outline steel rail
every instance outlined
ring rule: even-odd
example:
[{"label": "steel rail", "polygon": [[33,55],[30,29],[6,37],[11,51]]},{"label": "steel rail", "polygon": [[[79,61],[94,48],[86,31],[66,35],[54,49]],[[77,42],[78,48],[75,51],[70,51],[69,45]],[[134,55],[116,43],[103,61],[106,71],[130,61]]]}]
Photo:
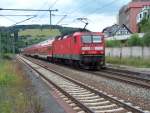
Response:
[{"label": "steel rail", "polygon": [[127,83],[133,84],[137,86],[143,87],[144,88],[148,88],[149,90],[150,86],[150,82],[149,84],[150,81],[149,80],[145,80],[134,77],[128,76],[124,76],[126,75],[119,73],[121,74],[118,73],[105,71],[104,73],[104,71],[94,72],[89,71],[88,73],[89,73],[99,76],[105,77],[116,80]]},{"label": "steel rail", "polygon": [[[55,88],[56,86],[56,90],[57,89],[61,92],[66,96],[68,97],[74,102],[81,108],[88,113],[95,113],[93,111],[83,104],[77,100],[65,91],[60,87],[53,82],[47,78],[41,73],[34,68],[30,65],[26,63],[22,58],[21,60],[33,70],[37,73],[48,82],[54,86]],[[44,66],[38,65],[42,67]]]},{"label": "steel rail", "polygon": [[[109,100],[126,109],[135,113],[146,113],[144,111],[129,104],[125,102],[121,101],[117,99],[115,98],[117,97],[112,97],[102,92],[97,89],[92,88],[87,85],[84,84],[80,82],[69,77],[67,77],[67,76],[52,69],[48,68],[49,67],[42,65],[44,64],[40,64],[36,62],[34,62],[35,64],[40,66],[58,75],[78,85],[79,85],[84,88],[98,95],[108,99]],[[29,61],[33,62],[31,59],[27,58],[24,57],[24,58],[29,60]]]}]

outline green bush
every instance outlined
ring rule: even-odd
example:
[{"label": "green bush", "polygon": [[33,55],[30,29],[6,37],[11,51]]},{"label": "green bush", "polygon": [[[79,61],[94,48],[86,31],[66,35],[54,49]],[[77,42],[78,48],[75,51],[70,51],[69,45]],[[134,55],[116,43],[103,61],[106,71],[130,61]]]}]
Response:
[{"label": "green bush", "polygon": [[148,19],[144,18],[139,24],[140,32],[149,32],[150,30],[150,19]]},{"label": "green bush", "polygon": [[121,42],[118,40],[109,40],[107,41],[106,42],[106,47],[120,47],[121,46]]},{"label": "green bush", "polygon": [[138,34],[133,34],[127,41],[127,45],[130,46],[141,46],[142,44],[142,40],[140,39]]},{"label": "green bush", "polygon": [[143,39],[144,46],[150,46],[150,32],[146,32],[148,33],[144,33],[146,34],[144,35],[142,41]]}]

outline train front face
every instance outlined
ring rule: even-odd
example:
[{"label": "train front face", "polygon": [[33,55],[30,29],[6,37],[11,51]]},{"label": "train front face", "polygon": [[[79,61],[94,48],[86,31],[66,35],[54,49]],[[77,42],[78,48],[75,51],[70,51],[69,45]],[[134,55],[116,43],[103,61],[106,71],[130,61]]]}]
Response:
[{"label": "train front face", "polygon": [[81,41],[81,54],[80,52],[81,59],[81,63],[87,66],[96,67],[101,66],[99,67],[103,67],[105,64],[105,51],[104,36],[102,33],[89,33],[91,34],[84,33],[86,34],[82,34],[80,37]]}]

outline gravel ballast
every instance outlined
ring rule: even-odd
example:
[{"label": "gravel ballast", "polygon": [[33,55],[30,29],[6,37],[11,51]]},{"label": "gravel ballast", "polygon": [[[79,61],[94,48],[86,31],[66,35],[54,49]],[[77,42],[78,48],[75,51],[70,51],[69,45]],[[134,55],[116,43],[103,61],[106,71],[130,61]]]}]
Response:
[{"label": "gravel ballast", "polygon": [[41,113],[66,113],[64,109],[65,108],[63,108],[59,105],[55,99],[51,94],[53,91],[53,89],[52,88],[47,86],[44,81],[40,78],[38,74],[37,74],[33,71],[31,71],[31,69],[23,64],[20,63],[21,68],[22,68],[26,75],[29,80],[31,80],[33,87],[34,91],[35,89],[36,95],[40,98],[40,102],[43,107],[44,111]]},{"label": "gravel ballast", "polygon": [[49,66],[52,68],[57,69],[60,73],[65,74],[71,77],[84,83],[86,83],[107,93],[115,96],[128,102],[130,102],[137,106],[139,106],[143,108],[143,109],[150,110],[150,89],[147,89],[133,85],[127,83],[121,82],[107,78],[101,76],[97,76],[92,74],[87,73],[83,71],[76,70],[68,68],[68,67],[61,66],[50,64],[54,66]]},{"label": "gravel ballast", "polygon": [[[43,63],[47,63],[47,65],[48,67],[58,71],[59,72],[77,80],[82,81],[80,82],[86,83],[90,85],[95,87],[96,88],[109,94],[118,97],[119,99],[126,100],[124,101],[129,102],[136,106],[138,106],[145,110],[150,110],[150,89],[148,89],[140,87],[126,83],[118,81],[103,77],[104,76],[99,76],[85,72],[83,71],[85,70],[78,70],[70,68],[68,67],[70,66],[62,66],[53,64],[46,62]],[[44,61],[39,61],[42,62]]]}]

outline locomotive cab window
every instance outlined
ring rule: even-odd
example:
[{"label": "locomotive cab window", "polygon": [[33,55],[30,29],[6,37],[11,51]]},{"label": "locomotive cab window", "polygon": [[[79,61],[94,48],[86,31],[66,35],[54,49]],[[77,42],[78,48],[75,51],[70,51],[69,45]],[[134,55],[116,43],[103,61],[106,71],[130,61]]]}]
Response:
[{"label": "locomotive cab window", "polygon": [[98,43],[102,42],[102,37],[98,35],[85,35],[83,36],[82,37],[82,43]]},{"label": "locomotive cab window", "polygon": [[92,43],[92,37],[89,35],[84,35],[86,36],[82,36],[82,42],[85,43]]},{"label": "locomotive cab window", "polygon": [[97,36],[99,35],[95,36],[97,35],[93,36],[93,43],[100,43],[102,40],[101,36]]}]

